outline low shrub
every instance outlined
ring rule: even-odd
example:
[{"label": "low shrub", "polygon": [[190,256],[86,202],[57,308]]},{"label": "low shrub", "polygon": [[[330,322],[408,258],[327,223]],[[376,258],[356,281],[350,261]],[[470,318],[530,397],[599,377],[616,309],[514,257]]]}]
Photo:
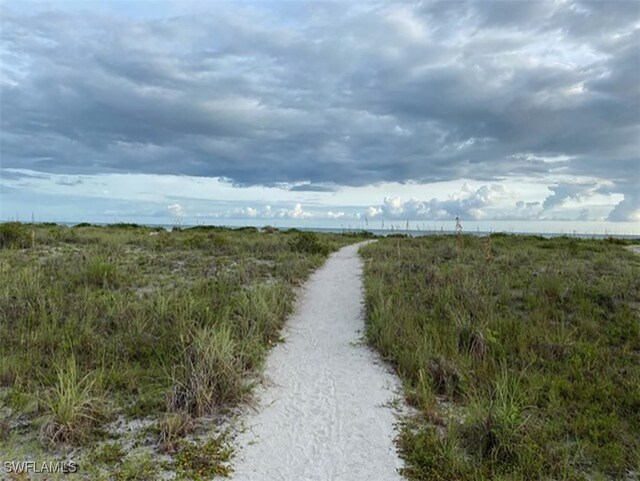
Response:
[{"label": "low shrub", "polygon": [[136,230],[138,229],[145,230],[149,229],[146,226],[134,223],[113,223],[115,224],[111,224],[107,227],[114,229],[129,230]]},{"label": "low shrub", "polygon": [[295,237],[290,240],[289,243],[291,250],[301,253],[325,255],[329,254],[329,247],[320,241],[316,233],[310,232],[297,232]]},{"label": "low shrub", "polygon": [[241,227],[238,227],[232,230],[243,232],[255,233],[259,232],[258,228],[257,228],[253,226],[245,226]]},{"label": "low shrub", "polygon": [[206,236],[202,235],[191,235],[187,237],[183,240],[184,246],[190,249],[202,249],[211,246],[211,242]]},{"label": "low shrub", "polygon": [[9,222],[0,224],[0,248],[26,248],[31,246],[33,242],[33,235],[27,226],[19,222]]},{"label": "low shrub", "polygon": [[378,238],[379,236],[370,231],[362,230],[358,230],[356,231],[348,231],[340,233],[340,235],[345,237],[354,238],[371,239]]}]

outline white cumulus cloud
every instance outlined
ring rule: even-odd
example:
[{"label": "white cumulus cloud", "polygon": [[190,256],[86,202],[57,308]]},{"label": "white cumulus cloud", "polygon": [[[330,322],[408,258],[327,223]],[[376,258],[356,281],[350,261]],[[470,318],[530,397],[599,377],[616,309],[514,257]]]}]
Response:
[{"label": "white cumulus cloud", "polygon": [[167,207],[168,212],[172,219],[177,220],[181,220],[184,215],[184,210],[181,204],[175,203],[176,204],[172,204]]}]

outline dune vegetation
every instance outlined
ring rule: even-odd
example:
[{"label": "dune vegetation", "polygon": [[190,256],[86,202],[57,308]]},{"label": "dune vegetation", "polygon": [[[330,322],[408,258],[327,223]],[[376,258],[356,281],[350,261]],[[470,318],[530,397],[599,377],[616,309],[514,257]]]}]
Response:
[{"label": "dune vegetation", "polygon": [[365,261],[367,338],[394,367],[404,382],[406,398],[416,410],[403,424],[398,443],[405,463],[404,475],[413,480],[517,480],[560,479],[567,480],[638,479],[640,456],[640,257],[624,248],[625,241],[495,235],[484,238],[462,235],[383,239],[360,250]]},{"label": "dune vegetation", "polygon": [[199,227],[168,231],[128,224],[101,227],[84,224],[72,227],[7,223],[0,225],[0,460],[9,461],[72,459],[79,464],[76,474],[86,479],[157,479],[163,471],[178,473],[180,479],[202,479],[228,474],[231,452],[222,434],[202,427],[216,425],[215,416],[247,398],[269,348],[280,339],[279,331],[292,306],[296,287],[336,248],[356,240],[353,236],[249,228],[235,229]]}]

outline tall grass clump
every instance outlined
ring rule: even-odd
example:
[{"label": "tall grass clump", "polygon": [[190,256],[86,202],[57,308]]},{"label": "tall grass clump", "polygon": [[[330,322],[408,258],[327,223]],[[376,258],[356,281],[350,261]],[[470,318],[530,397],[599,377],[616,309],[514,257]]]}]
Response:
[{"label": "tall grass clump", "polygon": [[253,284],[236,295],[234,306],[234,319],[233,326],[238,338],[242,339],[258,336],[266,342],[271,343],[277,340],[284,317],[288,311],[291,296],[281,283]]},{"label": "tall grass clump", "polygon": [[110,288],[117,287],[121,279],[121,277],[116,265],[103,259],[104,258],[98,256],[89,260],[84,266],[82,274],[82,279],[89,287]]},{"label": "tall grass clump", "polygon": [[226,403],[238,401],[243,393],[243,373],[236,350],[236,343],[232,336],[230,328],[226,326],[216,327],[198,329],[189,340],[185,342],[174,376],[174,383],[169,401],[169,408],[176,411],[184,410],[198,416],[210,413],[218,406]]},{"label": "tall grass clump", "polygon": [[383,239],[360,250],[365,260],[366,316],[367,338],[395,368],[404,382],[407,401],[417,408],[417,415],[407,420],[398,440],[408,479],[486,480],[491,479],[632,479],[640,463],[640,330],[638,319],[640,300],[640,258],[617,243],[569,238],[548,239],[532,236],[491,235],[490,241],[459,233],[455,236]]},{"label": "tall grass clump", "polygon": [[97,425],[107,417],[108,407],[104,396],[101,392],[99,385],[99,372],[90,372],[84,375],[79,374],[75,356],[70,356],[65,362],[57,366],[55,384],[51,387],[45,389],[41,399],[43,415],[43,422],[40,432],[41,439],[54,443],[62,442],[79,443],[88,439]]},{"label": "tall grass clump", "polygon": [[184,437],[192,432],[194,428],[191,416],[187,413],[178,411],[173,413],[167,413],[159,420],[157,428],[158,432],[158,446],[162,453],[175,453],[178,449]]},{"label": "tall grass clump", "polygon": [[498,466],[526,466],[530,469],[531,461],[535,462],[535,452],[532,460],[527,458],[535,447],[531,445],[529,435],[535,428],[532,424],[533,412],[527,412],[531,409],[527,404],[527,394],[516,378],[503,371],[496,379],[496,384],[492,393],[480,393],[470,397],[468,407],[469,411],[462,428],[462,440],[466,445],[468,451],[475,459],[488,460],[491,467]]}]

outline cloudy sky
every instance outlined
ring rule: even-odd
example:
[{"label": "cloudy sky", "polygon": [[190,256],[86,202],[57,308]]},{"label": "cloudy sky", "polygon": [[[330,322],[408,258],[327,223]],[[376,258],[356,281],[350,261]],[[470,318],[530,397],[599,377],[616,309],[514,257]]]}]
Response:
[{"label": "cloudy sky", "polygon": [[192,1],[0,1],[0,98],[1,108],[0,219],[111,222],[357,227],[450,228],[457,214],[469,229],[493,230],[640,233],[640,1],[531,1],[357,2],[335,1],[234,2]]}]

